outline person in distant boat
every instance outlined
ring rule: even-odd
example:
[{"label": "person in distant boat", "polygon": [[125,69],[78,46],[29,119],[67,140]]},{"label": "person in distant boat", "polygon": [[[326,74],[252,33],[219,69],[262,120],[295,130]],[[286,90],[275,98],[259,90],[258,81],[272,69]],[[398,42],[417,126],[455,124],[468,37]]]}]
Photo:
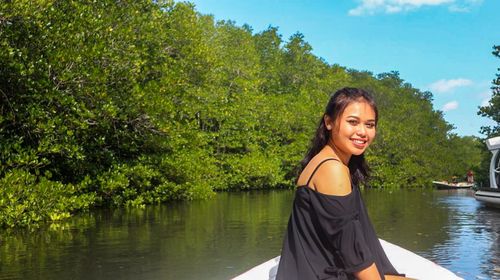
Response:
[{"label": "person in distant boat", "polygon": [[378,118],[378,112],[372,95],[362,89],[352,88],[343,88],[331,96],[311,143],[311,147],[301,162],[293,206],[284,240],[276,280],[340,279],[405,279],[403,274],[399,274],[388,259],[377,237],[369,218],[358,186],[367,182],[369,170],[363,154],[375,137]]},{"label": "person in distant boat", "polygon": [[467,182],[470,183],[474,183],[474,175],[472,170],[469,170],[467,173]]}]

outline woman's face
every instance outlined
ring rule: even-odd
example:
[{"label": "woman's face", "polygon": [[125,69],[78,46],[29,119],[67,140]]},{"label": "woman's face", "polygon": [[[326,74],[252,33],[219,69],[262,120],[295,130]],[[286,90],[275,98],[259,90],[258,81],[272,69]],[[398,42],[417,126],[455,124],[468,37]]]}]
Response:
[{"label": "woman's face", "polygon": [[337,151],[343,154],[341,155],[348,158],[353,155],[361,155],[372,142],[376,134],[376,117],[375,112],[371,106],[366,101],[360,100],[349,104],[334,123],[327,117],[325,120],[331,134],[331,139]]}]

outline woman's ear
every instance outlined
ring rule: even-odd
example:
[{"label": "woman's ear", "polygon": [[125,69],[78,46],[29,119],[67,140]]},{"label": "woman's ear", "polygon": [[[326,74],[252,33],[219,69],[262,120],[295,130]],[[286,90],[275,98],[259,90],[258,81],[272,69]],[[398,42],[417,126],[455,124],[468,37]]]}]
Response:
[{"label": "woman's ear", "polygon": [[331,119],[326,113],[323,118],[324,124],[328,131],[330,131],[331,130],[333,126],[332,125]]}]

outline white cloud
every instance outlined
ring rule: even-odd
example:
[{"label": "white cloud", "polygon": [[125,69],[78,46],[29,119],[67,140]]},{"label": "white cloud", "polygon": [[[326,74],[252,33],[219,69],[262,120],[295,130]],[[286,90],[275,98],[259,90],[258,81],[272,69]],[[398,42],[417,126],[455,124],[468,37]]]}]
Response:
[{"label": "white cloud", "polygon": [[482,93],[481,92],[480,96],[482,99],[481,105],[479,106],[485,107],[483,106],[488,106],[489,104],[490,98],[491,100],[492,92],[490,91],[486,91]]},{"label": "white cloud", "polygon": [[386,7],[386,12],[389,13],[397,13],[402,11],[402,8],[398,6],[394,6],[390,5]]},{"label": "white cloud", "polygon": [[458,2],[451,5],[450,5],[448,9],[452,12],[458,12],[456,13],[463,12],[470,12],[471,8],[474,6],[476,6],[482,4],[483,0],[465,0],[461,1],[458,1]]},{"label": "white cloud", "polygon": [[433,83],[428,86],[431,90],[435,92],[442,93],[450,91],[458,87],[470,86],[474,83],[471,80],[462,78],[457,78],[459,79],[453,79],[445,80],[447,79],[442,79]]},{"label": "white cloud", "polygon": [[465,6],[453,5],[452,4],[449,8],[450,11],[453,12],[458,13],[462,13],[463,11],[463,13],[471,11],[470,10],[470,8]]},{"label": "white cloud", "polygon": [[457,109],[459,105],[460,104],[456,101],[452,101],[447,103],[442,107],[442,111],[445,112]]},{"label": "white cloud", "polygon": [[352,16],[369,15],[382,12],[388,14],[392,14],[407,11],[414,10],[424,6],[447,6],[450,12],[468,12],[473,7],[481,4],[483,0],[357,0],[362,3],[354,9],[349,10],[348,14]]}]

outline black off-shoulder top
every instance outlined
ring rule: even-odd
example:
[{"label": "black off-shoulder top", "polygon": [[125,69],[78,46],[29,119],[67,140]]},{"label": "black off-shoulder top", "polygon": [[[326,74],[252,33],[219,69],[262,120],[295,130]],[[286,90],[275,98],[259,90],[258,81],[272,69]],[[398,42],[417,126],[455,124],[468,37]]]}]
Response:
[{"label": "black off-shoulder top", "polygon": [[284,239],[276,280],[343,279],[355,279],[353,273],[364,269],[375,263],[382,279],[388,274],[393,275],[400,275],[389,261],[377,237],[369,218],[358,187],[353,185],[351,193],[344,196],[329,195],[318,192],[308,186],[312,177],[321,164],[329,160],[337,160],[333,158],[328,158],[319,163],[311,175],[306,185],[298,187],[295,193],[292,212]]}]

